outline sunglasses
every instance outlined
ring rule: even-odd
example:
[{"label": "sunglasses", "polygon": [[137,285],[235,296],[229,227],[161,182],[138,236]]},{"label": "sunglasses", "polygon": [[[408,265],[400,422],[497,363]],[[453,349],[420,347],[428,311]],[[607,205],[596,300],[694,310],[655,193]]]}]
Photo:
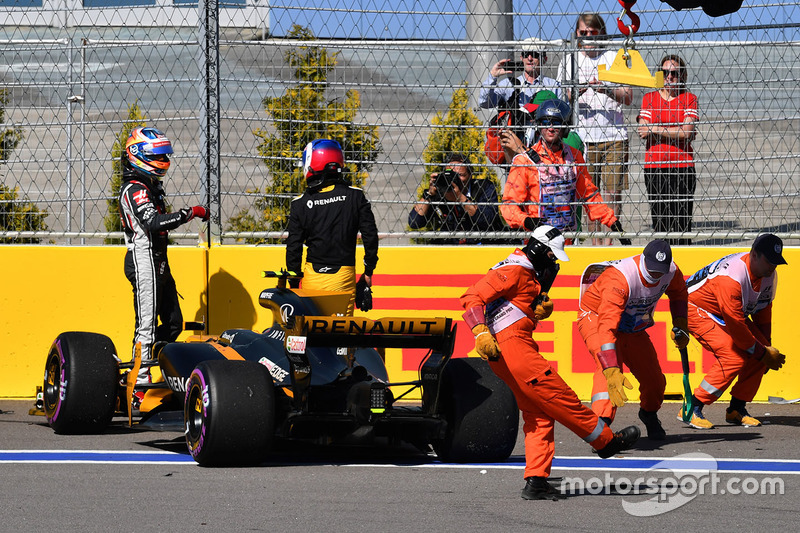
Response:
[{"label": "sunglasses", "polygon": [[663,69],[662,67],[661,71],[663,72],[664,78],[674,77],[676,78],[680,78],[681,76],[681,70],[675,70]]},{"label": "sunglasses", "polygon": [[565,124],[561,121],[556,119],[550,119],[546,118],[538,121],[539,126],[550,127],[563,127],[564,125]]},{"label": "sunglasses", "polygon": [[523,58],[531,56],[535,59],[539,59],[542,55],[546,55],[536,51],[524,51],[520,53]]},{"label": "sunglasses", "polygon": [[599,35],[600,31],[594,28],[587,28],[589,29],[581,30],[577,30],[577,34],[581,36],[594,36]]}]

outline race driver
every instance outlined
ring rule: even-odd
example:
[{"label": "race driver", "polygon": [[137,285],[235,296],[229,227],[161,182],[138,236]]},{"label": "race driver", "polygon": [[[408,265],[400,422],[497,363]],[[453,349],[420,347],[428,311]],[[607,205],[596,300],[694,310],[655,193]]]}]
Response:
[{"label": "race driver", "polygon": [[[293,199],[291,204],[286,245],[286,263],[288,271],[301,272],[303,244],[308,247],[302,284],[304,288],[332,291],[346,291],[352,294],[346,313],[352,317],[355,304],[363,311],[369,311],[372,306],[371,286],[373,273],[378,260],[378,232],[370,203],[361,189],[349,185],[345,180],[343,174],[345,168],[343,151],[339,143],[329,139],[318,139],[305,146],[302,158],[303,174],[307,182],[307,190],[300,196]],[[364,248],[364,271],[357,284],[355,277],[355,257],[357,237],[360,231]]]},{"label": "race driver", "polygon": [[715,426],[703,416],[703,407],[716,401],[738,376],[737,382],[731,390],[731,400],[726,412],[726,422],[747,427],[761,426],[760,421],[748,414],[745,403],[752,401],[759,388],[763,374],[768,370],[780,370],[786,359],[771,343],[772,302],[776,296],[777,282],[776,266],[787,263],[782,255],[783,243],[779,237],[769,233],[759,235],[753,243],[750,252],[732,254],[717,260],[694,274],[686,282],[689,293],[689,330],[705,349],[714,354],[715,361],[692,397],[692,415],[688,425],[697,429],[710,429]]},{"label": "race driver", "polygon": [[[167,212],[162,180],[170,166],[170,156],[173,152],[171,141],[160,130],[150,127],[138,127],[131,131],[121,157],[122,169],[122,183],[119,195],[119,207],[127,249],[124,265],[125,275],[133,286],[135,316],[134,353],[137,343],[141,345],[142,362],[152,361],[153,357],[152,349],[155,342],[174,342],[183,329],[183,319],[179,304],[175,281],[171,273],[167,257],[168,231],[188,222],[196,217],[206,221],[210,215],[205,207],[194,206],[175,212]],[[138,384],[151,382],[149,367],[142,367],[137,379]],[[144,392],[137,391],[136,398],[140,402]]]},{"label": "race driver", "polygon": [[[504,190],[500,212],[510,227],[531,230],[542,224],[552,225],[561,231],[571,231],[577,228],[577,210],[580,204],[584,205],[590,220],[598,220],[614,231],[622,231],[621,224],[610,207],[606,205],[586,168],[585,160],[580,152],[561,141],[569,132],[569,122],[572,112],[569,104],[561,100],[553,99],[542,102],[536,109],[534,118],[538,139],[526,152],[515,155]],[[620,238],[622,245],[631,245],[631,240]]]},{"label": "race driver", "polygon": [[490,367],[511,389],[522,412],[524,422],[526,465],[524,472],[526,484],[521,493],[522,498],[532,500],[557,500],[564,496],[547,482],[554,455],[554,422],[558,421],[596,449],[600,457],[607,458],[632,446],[641,433],[635,425],[614,434],[606,423],[580,402],[579,398],[539,352],[532,334],[538,322],[550,316],[554,304],[542,292],[542,283],[551,284],[559,267],[556,260],[569,261],[564,249],[564,237],[557,228],[543,224],[535,230],[524,248],[516,250],[493,268],[461,296],[461,304],[465,309],[464,320],[475,336],[475,343],[478,354],[489,362]]},{"label": "race driver", "polygon": [[627,366],[640,383],[640,406],[638,417],[645,424],[649,440],[664,440],[666,435],[657,414],[663,402],[666,380],[657,358],[656,351],[646,330],[654,325],[653,313],[659,300],[665,293],[668,297],[673,326],[679,329],[679,334],[672,333],[673,342],[680,348],[685,348],[689,341],[687,322],[687,304],[688,296],[683,275],[673,260],[670,246],[665,240],[655,240],[647,244],[641,255],[587,267],[582,279],[578,326],[581,335],[596,364],[592,393],[592,410],[610,424],[614,419],[617,407],[621,407],[627,400],[624,388],[633,388],[622,372],[622,363]]}]

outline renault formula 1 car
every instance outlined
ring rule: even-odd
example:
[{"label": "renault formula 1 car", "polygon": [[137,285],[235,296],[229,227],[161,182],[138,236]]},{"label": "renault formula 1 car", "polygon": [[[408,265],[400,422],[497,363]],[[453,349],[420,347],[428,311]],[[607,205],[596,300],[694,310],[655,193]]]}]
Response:
[{"label": "renault formula 1 car", "polygon": [[[349,294],[286,288],[290,272],[264,272],[267,277],[278,277],[278,286],[261,291],[258,302],[273,313],[274,325],[261,333],[233,328],[217,336],[192,336],[187,340],[154,347],[154,361],[143,363],[138,353],[131,362],[121,363],[111,339],[98,333],[64,332],[55,339],[47,358],[41,404],[51,426],[57,433],[90,433],[103,431],[115,416],[128,416],[128,423],[184,431],[189,452],[201,466],[259,464],[281,440],[302,439],[317,443],[372,444],[379,438],[407,442],[427,452],[431,446],[441,460],[451,462],[489,462],[507,459],[516,443],[519,411],[511,392],[480,358],[451,358],[456,327],[449,318],[386,318],[375,320],[330,315],[345,307]],[[419,368],[418,380],[390,383],[384,362],[377,348],[420,348],[429,350]],[[135,380],[141,365],[152,366],[154,376],[160,371],[162,378],[153,384],[138,385]],[[134,393],[146,391],[138,411],[131,408]],[[398,401],[420,388],[421,402]]]}]

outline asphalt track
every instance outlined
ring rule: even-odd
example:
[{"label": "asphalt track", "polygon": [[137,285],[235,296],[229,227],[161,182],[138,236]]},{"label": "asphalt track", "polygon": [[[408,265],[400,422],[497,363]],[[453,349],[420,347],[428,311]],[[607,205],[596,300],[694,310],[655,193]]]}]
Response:
[{"label": "asphalt track", "polygon": [[[253,468],[208,469],[197,466],[188,455],[180,433],[144,431],[116,423],[102,436],[55,436],[42,417],[27,415],[31,401],[0,401],[0,531],[104,531],[129,529],[171,531],[490,531],[555,530],[576,531],[707,530],[720,531],[794,531],[800,511],[800,453],[796,444],[800,429],[800,405],[755,404],[749,411],[766,423],[759,429],[724,425],[724,405],[707,407],[708,418],[721,425],[710,431],[691,430],[675,419],[679,404],[667,403],[660,414],[669,438],[658,445],[643,438],[636,449],[609,460],[599,460],[581,440],[559,425],[556,429],[556,458],[552,475],[572,488],[569,498],[558,502],[521,500],[523,456],[521,439],[507,463],[458,465],[438,463],[435,457],[406,448],[358,449],[298,448],[281,452],[264,465]],[[617,427],[636,422],[637,405],[625,406],[613,426]]]}]

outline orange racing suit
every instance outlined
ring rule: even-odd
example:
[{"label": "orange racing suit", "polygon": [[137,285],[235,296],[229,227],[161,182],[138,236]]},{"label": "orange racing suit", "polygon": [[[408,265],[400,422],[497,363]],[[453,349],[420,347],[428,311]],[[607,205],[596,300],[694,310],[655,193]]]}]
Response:
[{"label": "orange racing suit", "polygon": [[616,410],[609,398],[607,382],[597,355],[602,350],[615,349],[621,371],[623,362],[640,383],[640,406],[646,411],[657,412],[663,403],[666,380],[657,358],[657,353],[646,330],[654,324],[653,315],[658,300],[666,293],[670,300],[670,309],[673,320],[678,317],[686,318],[688,297],[683,275],[673,261],[670,271],[654,283],[647,282],[642,271],[642,255],[602,263],[607,266],[581,296],[578,325],[579,331],[596,363],[596,369],[593,377],[592,410],[600,416],[613,420]]},{"label": "orange racing suit", "polygon": [[591,221],[598,220],[609,228],[618,220],[612,209],[606,205],[586,168],[586,163],[580,151],[564,144],[562,150],[554,153],[540,139],[527,153],[515,155],[503,193],[500,213],[511,228],[523,228],[526,217],[543,218],[545,224],[551,225],[563,232],[577,229],[577,202],[583,202]]},{"label": "orange racing suit", "polygon": [[772,302],[776,294],[777,274],[764,278],[754,278],[750,272],[750,253],[737,253],[722,258],[697,272],[686,281],[689,291],[689,330],[702,346],[714,354],[716,361],[694,393],[695,397],[706,405],[715,402],[738,375],[738,381],[731,391],[732,396],[746,402],[752,401],[758,390],[766,367],[762,360],[766,346],[771,345]]},{"label": "orange racing suit", "polygon": [[460,300],[463,307],[468,310],[476,307],[485,308],[485,322],[498,342],[501,352],[500,360],[488,362],[492,369],[511,389],[522,412],[526,460],[524,477],[539,476],[548,478],[554,455],[554,422],[558,421],[596,449],[601,449],[612,440],[613,434],[608,426],[580,402],[576,394],[540,354],[531,334],[536,326],[533,304],[541,289],[533,267],[524,252],[517,249],[505,260],[494,266],[486,275],[467,290]]}]

